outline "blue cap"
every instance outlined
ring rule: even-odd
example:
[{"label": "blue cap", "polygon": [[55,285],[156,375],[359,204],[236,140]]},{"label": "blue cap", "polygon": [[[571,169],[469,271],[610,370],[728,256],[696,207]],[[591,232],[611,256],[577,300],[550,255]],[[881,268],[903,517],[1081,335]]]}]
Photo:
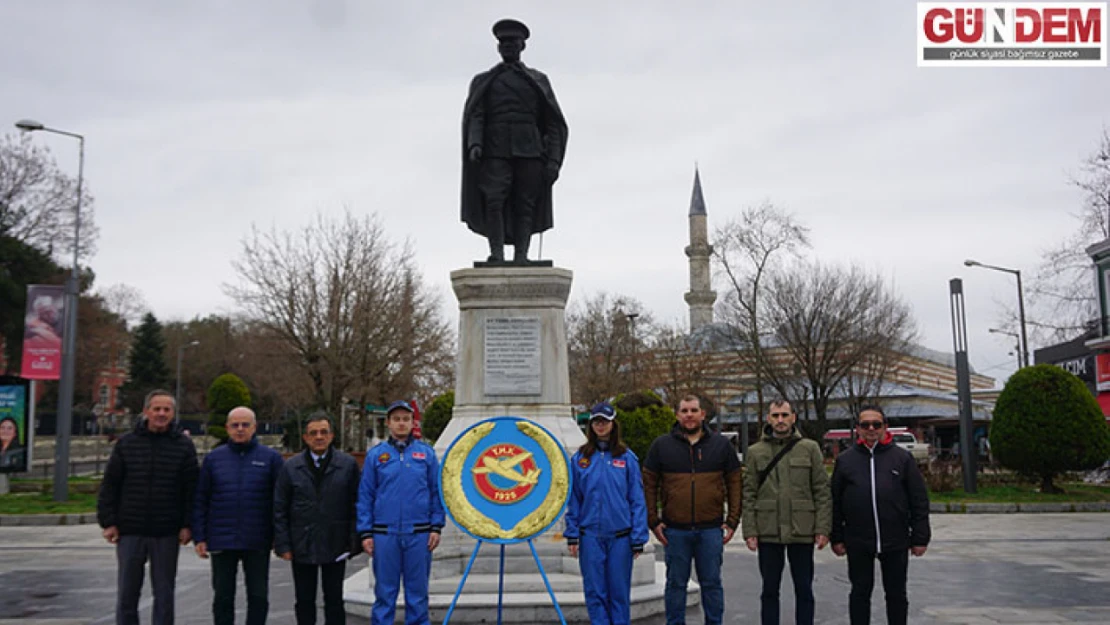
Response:
[{"label": "blue cap", "polygon": [[615,419],[616,415],[614,407],[609,402],[602,402],[595,405],[591,410],[591,419],[596,418],[602,418],[606,420],[611,421]]},{"label": "blue cap", "polygon": [[394,410],[403,409],[411,413],[415,413],[415,412],[411,405],[406,401],[402,400],[398,400],[390,404],[387,409],[386,414],[387,418]]}]

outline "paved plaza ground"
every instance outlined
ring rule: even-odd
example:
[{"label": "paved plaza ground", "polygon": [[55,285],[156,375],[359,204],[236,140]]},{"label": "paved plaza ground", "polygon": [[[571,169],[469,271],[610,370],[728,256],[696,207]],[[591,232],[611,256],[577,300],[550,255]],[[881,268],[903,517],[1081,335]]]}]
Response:
[{"label": "paved plaza ground", "polygon": [[[910,561],[911,622],[917,625],[1019,623],[1054,624],[1065,623],[1110,624],[1110,513],[933,515],[934,542],[926,556]],[[0,527],[0,625],[87,625],[112,623],[115,594],[115,563],[113,549],[100,538],[98,527],[88,525],[67,527]],[[738,539],[728,546],[725,559],[726,623],[758,623],[759,578],[755,556]],[[208,563],[195,557],[191,546],[182,551],[178,577],[177,623],[184,625],[211,623]],[[847,623],[847,580],[845,560],[836,558],[827,549],[818,553],[815,586],[819,624]],[[275,559],[272,563],[270,624],[294,625],[292,580],[288,565]],[[793,623],[792,596],[788,583],[784,583],[783,624]],[[873,624],[883,625],[881,588],[877,588]],[[149,586],[144,593],[142,623],[149,623]],[[363,555],[348,568],[351,573],[367,565]],[[702,623],[701,615],[692,611],[689,624]],[[662,625],[662,617],[639,625]],[[243,597],[236,622],[243,623]]]}]

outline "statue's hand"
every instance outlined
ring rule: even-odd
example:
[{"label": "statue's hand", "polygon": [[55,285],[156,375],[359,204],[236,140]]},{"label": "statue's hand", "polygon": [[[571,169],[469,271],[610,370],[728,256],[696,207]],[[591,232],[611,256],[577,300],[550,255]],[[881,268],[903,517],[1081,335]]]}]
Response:
[{"label": "statue's hand", "polygon": [[544,176],[549,184],[553,184],[559,178],[559,165],[554,163],[547,163],[545,166]]},{"label": "statue's hand", "polygon": [[482,155],[482,147],[477,145],[470,148],[468,157],[471,162],[480,162]]}]

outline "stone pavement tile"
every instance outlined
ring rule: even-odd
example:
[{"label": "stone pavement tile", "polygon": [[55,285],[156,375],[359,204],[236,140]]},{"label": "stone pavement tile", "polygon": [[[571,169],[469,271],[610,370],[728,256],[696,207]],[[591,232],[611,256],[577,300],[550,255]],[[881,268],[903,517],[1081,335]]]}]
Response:
[{"label": "stone pavement tile", "polygon": [[[911,559],[909,574],[910,622],[914,625],[998,625],[1005,622],[1079,625],[1110,624],[1110,530],[1110,514],[984,515],[940,515],[932,516],[935,540],[925,557]],[[0,619],[14,619],[20,625],[111,625],[115,594],[115,554],[95,526],[0,528]],[[756,556],[736,540],[726,548],[723,577],[726,603],[725,622],[734,625],[759,623],[760,578]],[[191,546],[182,548],[177,587],[177,625],[211,624],[211,596],[209,562],[196,558]],[[817,553],[814,589],[817,599],[816,625],[846,625],[848,585],[846,559],[834,557],[828,548]],[[293,625],[293,587],[288,563],[271,561],[269,625]],[[793,589],[786,571],[781,589],[782,623],[793,623]],[[873,625],[885,625],[881,579],[878,575],[872,605]],[[991,616],[991,610],[1006,610],[994,616],[1033,615],[1025,620],[1000,620]],[[143,605],[144,624],[150,609],[149,581],[144,587]],[[698,607],[688,610],[689,625],[704,622]],[[242,622],[246,599],[237,591],[237,622]],[[347,575],[352,575],[367,564],[362,556],[348,566]],[[636,625],[664,625],[662,615]]]},{"label": "stone pavement tile", "polygon": [[924,612],[946,624],[957,625],[1042,624],[1049,625],[1054,624],[1069,625],[1099,623],[1104,625],[1110,622],[1110,606],[1043,608],[1018,608],[1006,606],[982,606],[977,607],[943,608],[926,608]]},{"label": "stone pavement tile", "polygon": [[1104,625],[1110,623],[1110,607],[1102,606],[1093,606],[1091,607],[1075,607],[1062,610],[1058,613],[1069,621],[1069,623],[1082,623],[1084,624],[1097,623]]}]

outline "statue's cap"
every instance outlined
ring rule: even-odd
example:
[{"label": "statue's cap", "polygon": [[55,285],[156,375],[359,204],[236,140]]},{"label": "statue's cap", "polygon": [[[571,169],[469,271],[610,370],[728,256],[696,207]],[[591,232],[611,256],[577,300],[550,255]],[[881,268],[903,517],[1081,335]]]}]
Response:
[{"label": "statue's cap", "polygon": [[519,21],[514,19],[503,19],[493,24],[492,31],[495,37],[499,40],[510,38],[518,38],[522,40],[528,39],[530,35],[530,31],[526,25]]}]

